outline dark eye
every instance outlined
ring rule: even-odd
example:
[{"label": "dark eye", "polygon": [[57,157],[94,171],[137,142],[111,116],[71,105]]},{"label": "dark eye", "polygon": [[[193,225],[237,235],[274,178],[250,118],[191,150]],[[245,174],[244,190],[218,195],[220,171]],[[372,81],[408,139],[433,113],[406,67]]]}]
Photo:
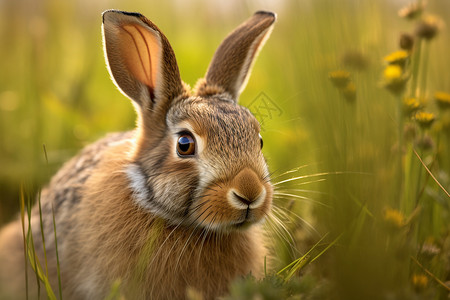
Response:
[{"label": "dark eye", "polygon": [[261,135],[259,135],[260,140],[261,150],[263,147],[263,140]]},{"label": "dark eye", "polygon": [[193,136],[189,133],[182,133],[179,137],[177,143],[177,153],[180,157],[191,156],[195,154],[195,140]]}]

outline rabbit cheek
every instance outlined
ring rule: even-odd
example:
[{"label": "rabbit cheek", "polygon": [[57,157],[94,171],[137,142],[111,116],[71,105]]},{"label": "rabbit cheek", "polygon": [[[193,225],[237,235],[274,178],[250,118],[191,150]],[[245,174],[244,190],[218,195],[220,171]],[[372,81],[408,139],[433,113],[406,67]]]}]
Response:
[{"label": "rabbit cheek", "polygon": [[193,170],[195,170],[194,165],[188,161],[180,162],[178,158],[173,158],[167,157],[156,170],[152,169],[146,173],[140,163],[132,163],[128,165],[125,171],[129,181],[128,185],[131,191],[135,204],[149,212],[165,219],[170,223],[177,224],[184,222],[186,218],[186,209],[189,207],[193,197],[193,187],[197,186],[198,182],[198,178]]},{"label": "rabbit cheek", "polygon": [[224,188],[217,186],[210,186],[205,189],[205,191],[192,206],[190,213],[195,221],[202,226],[209,228],[218,228],[225,221],[231,218],[230,214],[233,213],[226,201],[226,191]]},{"label": "rabbit cheek", "polygon": [[181,219],[185,218],[186,207],[189,206],[191,199],[192,199],[193,187],[197,186],[198,181],[195,170],[195,166],[189,162],[177,162],[175,158],[173,162],[170,158],[166,166],[159,170],[161,176],[156,176],[150,181],[153,183],[155,196],[155,201],[159,203],[161,207],[164,207],[166,211],[169,211],[171,215],[169,218],[174,219]]}]

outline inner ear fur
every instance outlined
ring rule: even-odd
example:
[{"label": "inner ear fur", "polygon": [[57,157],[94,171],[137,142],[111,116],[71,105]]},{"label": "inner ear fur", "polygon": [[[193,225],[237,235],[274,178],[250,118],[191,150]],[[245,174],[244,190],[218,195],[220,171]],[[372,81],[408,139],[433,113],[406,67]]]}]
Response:
[{"label": "inner ear fur", "polygon": [[210,64],[204,80],[199,81],[196,87],[196,94],[200,96],[207,96],[224,93],[236,101],[242,91],[245,87],[249,77],[252,66],[259,51],[262,47],[272,31],[274,23],[276,19],[276,15],[272,12],[258,11],[250,18],[239,26],[225,38],[216,51]]},{"label": "inner ear fur", "polygon": [[174,52],[167,39],[156,25],[139,13],[131,13],[114,10],[110,10],[103,13],[103,35],[105,55],[110,73],[115,83],[122,92],[142,108],[154,110],[157,106],[168,107],[173,99],[182,94],[184,90]]}]

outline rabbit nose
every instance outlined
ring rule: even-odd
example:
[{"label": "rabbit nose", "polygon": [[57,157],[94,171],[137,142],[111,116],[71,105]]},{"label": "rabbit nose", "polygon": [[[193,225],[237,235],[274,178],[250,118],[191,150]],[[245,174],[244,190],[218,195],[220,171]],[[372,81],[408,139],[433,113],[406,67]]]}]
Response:
[{"label": "rabbit nose", "polygon": [[264,187],[260,179],[254,171],[248,168],[243,168],[235,177],[232,182],[232,187],[229,193],[229,199],[232,205],[237,208],[242,209],[251,208],[255,208],[261,205],[264,201],[265,196],[266,192]]},{"label": "rabbit nose", "polygon": [[233,190],[232,195],[233,197],[239,201],[240,201],[246,205],[250,205],[253,201],[246,198],[238,194],[234,191]]}]

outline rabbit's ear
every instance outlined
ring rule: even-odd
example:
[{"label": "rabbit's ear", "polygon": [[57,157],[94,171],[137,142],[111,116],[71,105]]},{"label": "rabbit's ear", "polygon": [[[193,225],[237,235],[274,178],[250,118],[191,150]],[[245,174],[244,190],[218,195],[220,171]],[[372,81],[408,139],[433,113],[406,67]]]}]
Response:
[{"label": "rabbit's ear", "polygon": [[253,62],[271,32],[274,23],[276,19],[276,15],[272,12],[258,11],[250,18],[239,26],[230,34],[226,38],[221,44],[215,53],[213,58],[209,66],[205,79],[197,88],[197,94],[204,96],[210,95],[215,93],[226,92],[236,101],[244,88],[247,82]]},{"label": "rabbit's ear", "polygon": [[139,105],[141,109],[149,109],[153,111],[159,104],[166,108],[172,99],[183,93],[183,87],[174,53],[167,39],[156,26],[142,15],[137,13],[131,13],[113,10],[103,12],[103,34],[105,54],[111,76],[121,91]]}]

